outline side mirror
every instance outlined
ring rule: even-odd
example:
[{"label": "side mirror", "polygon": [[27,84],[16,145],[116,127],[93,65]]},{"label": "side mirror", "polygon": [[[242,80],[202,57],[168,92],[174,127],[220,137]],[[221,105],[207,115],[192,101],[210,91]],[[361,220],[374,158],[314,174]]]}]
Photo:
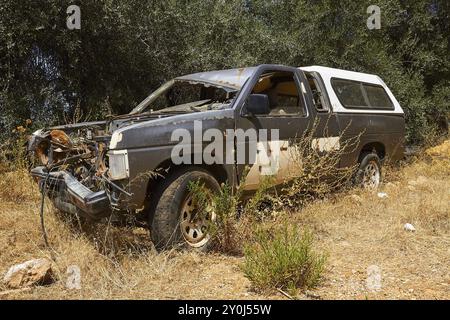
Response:
[{"label": "side mirror", "polygon": [[268,96],[264,94],[250,94],[247,99],[245,105],[244,104],[243,116],[251,116],[261,114],[269,114],[270,111],[269,100]]}]

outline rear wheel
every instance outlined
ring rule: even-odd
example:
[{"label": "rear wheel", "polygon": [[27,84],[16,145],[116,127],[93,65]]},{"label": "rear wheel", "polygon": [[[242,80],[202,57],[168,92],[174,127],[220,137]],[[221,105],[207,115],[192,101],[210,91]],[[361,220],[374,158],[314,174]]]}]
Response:
[{"label": "rear wheel", "polygon": [[356,184],[366,189],[370,190],[374,190],[378,188],[381,182],[381,161],[376,153],[366,153],[362,155],[360,165],[356,175]]},{"label": "rear wheel", "polygon": [[[208,250],[211,245],[211,224],[214,223],[215,215],[212,204],[212,200],[214,193],[219,192],[220,187],[217,181],[207,172],[198,168],[193,169],[186,169],[174,173],[165,178],[162,184],[155,195],[158,199],[154,208],[154,213],[150,222],[152,240],[156,248],[160,250],[176,246],[183,248],[204,251]],[[200,197],[189,190],[189,184],[197,182],[201,188],[202,196]]]}]

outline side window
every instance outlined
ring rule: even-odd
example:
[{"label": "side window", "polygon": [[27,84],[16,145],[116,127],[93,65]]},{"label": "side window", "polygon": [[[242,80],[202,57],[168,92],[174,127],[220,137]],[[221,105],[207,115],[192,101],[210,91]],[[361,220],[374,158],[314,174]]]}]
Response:
[{"label": "side window", "polygon": [[312,92],[313,97],[313,101],[316,109],[319,112],[328,112],[329,110],[328,104],[325,100],[324,92],[322,92],[320,85],[318,81],[315,76],[308,72],[305,72],[308,82]]},{"label": "side window", "polygon": [[332,79],[331,82],[333,88],[338,98],[344,107],[349,108],[370,108],[364,96],[362,84],[359,82],[347,80],[337,79]]},{"label": "side window", "polygon": [[364,88],[370,104],[371,108],[378,109],[394,109],[392,102],[386,92],[382,86],[367,84],[362,84]]},{"label": "side window", "polygon": [[350,80],[340,79],[332,79],[331,82],[333,89],[342,105],[346,108],[373,109],[394,109],[393,104],[383,87],[380,85],[373,84]]},{"label": "side window", "polygon": [[292,72],[282,72],[277,71],[273,72],[266,72],[262,74],[252,91],[252,93],[268,95],[270,110],[269,116],[274,116],[293,115],[306,116],[307,114],[305,106],[303,102],[303,98],[300,92]]}]

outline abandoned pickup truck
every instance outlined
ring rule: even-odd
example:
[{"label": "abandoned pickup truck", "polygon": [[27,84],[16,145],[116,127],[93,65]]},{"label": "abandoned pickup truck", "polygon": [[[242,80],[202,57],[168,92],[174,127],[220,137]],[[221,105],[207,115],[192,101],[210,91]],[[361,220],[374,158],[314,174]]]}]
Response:
[{"label": "abandoned pickup truck", "polygon": [[198,214],[189,186],[192,181],[201,181],[203,186],[214,192],[219,191],[220,184],[227,183],[234,188],[240,187],[249,192],[257,189],[263,175],[275,175],[274,184],[283,182],[286,167],[290,166],[288,151],[293,140],[312,128],[312,123],[318,123],[311,148],[315,147],[324,152],[341,147],[345,140],[360,134],[358,146],[340,157],[339,167],[359,166],[356,174],[359,183],[366,187],[377,188],[381,178],[381,164],[385,159],[396,160],[403,157],[404,129],[404,114],[397,100],[379,76],[317,66],[298,68],[276,65],[261,65],[254,67],[197,73],[179,77],[169,81],[151,94],[128,114],[111,117],[104,121],[73,124],[38,130],[29,140],[28,149],[41,164],[30,171],[58,210],[96,220],[116,214],[130,213],[146,217],[153,242],[157,248],[178,245],[189,248],[207,249],[210,238],[207,225],[214,220],[214,212]]}]

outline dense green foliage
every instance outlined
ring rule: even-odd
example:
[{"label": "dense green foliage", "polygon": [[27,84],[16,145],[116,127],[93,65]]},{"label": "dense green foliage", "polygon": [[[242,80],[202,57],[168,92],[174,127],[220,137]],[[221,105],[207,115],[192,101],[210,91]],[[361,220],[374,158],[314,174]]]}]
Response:
[{"label": "dense green foliage", "polygon": [[[190,1],[110,0],[32,0],[24,1],[0,0],[0,110],[1,140],[14,128],[30,118],[35,127],[72,119],[77,109],[83,117],[97,118],[109,113],[127,113],[142,99],[164,81],[174,76],[192,72],[269,63],[277,63],[296,66],[322,65],[378,74],[386,81],[407,112],[409,142],[419,142],[437,127],[446,127],[450,101],[450,63],[449,59],[450,5],[449,0],[395,0],[361,1],[307,0],[289,1],[235,0],[223,1],[201,0]],[[66,9],[71,3],[81,6],[81,30],[69,30],[66,26]],[[371,3],[381,7],[381,30],[368,30],[366,9]]]}]

